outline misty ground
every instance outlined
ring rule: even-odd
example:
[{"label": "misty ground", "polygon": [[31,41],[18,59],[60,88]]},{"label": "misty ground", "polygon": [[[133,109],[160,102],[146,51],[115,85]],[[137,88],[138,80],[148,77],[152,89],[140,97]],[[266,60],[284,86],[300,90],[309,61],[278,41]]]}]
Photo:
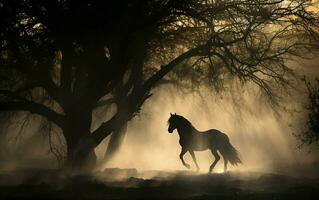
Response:
[{"label": "misty ground", "polygon": [[138,171],[134,169],[108,169],[88,175],[66,175],[56,170],[31,169],[11,172],[0,171],[0,199],[104,199],[300,199],[319,199],[319,178],[303,177],[296,177],[270,173],[250,172],[230,172],[223,174],[199,174],[189,171],[173,171],[169,172],[163,171]]}]

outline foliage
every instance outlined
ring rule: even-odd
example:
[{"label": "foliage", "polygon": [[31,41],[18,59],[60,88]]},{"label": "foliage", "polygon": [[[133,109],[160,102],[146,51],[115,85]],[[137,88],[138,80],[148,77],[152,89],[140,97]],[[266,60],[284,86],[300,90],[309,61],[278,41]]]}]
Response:
[{"label": "foliage", "polygon": [[307,145],[318,144],[319,138],[319,86],[319,79],[315,79],[316,83],[311,85],[310,81],[305,78],[304,77],[304,82],[306,86],[308,93],[308,103],[306,107],[306,110],[308,114],[306,122],[302,132],[300,134],[296,134],[297,137],[301,143],[300,142],[300,147]]}]

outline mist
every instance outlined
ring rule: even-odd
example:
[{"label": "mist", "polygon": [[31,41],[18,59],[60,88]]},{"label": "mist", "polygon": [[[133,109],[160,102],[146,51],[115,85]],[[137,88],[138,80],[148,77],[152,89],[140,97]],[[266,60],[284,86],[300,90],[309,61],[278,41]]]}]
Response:
[{"label": "mist", "polygon": [[[179,144],[179,137],[176,129],[171,135],[167,130],[168,126],[167,121],[171,113],[176,113],[185,117],[199,130],[217,129],[227,134],[232,144],[239,150],[243,164],[235,167],[230,166],[230,171],[255,171],[286,174],[297,176],[319,176],[317,169],[319,161],[319,149],[316,145],[300,147],[300,141],[293,135],[299,133],[304,126],[307,119],[306,107],[308,98],[308,93],[301,79],[305,75],[310,81],[319,76],[318,64],[319,60],[316,56],[311,59],[299,59],[288,63],[296,71],[296,76],[291,88],[285,88],[278,92],[281,97],[279,107],[273,107],[267,98],[261,94],[261,90],[252,84],[241,85],[236,82],[232,83],[226,91],[218,93],[208,88],[201,88],[196,91],[186,94],[174,86],[163,86],[156,90],[153,96],[144,105],[140,114],[130,122],[124,143],[120,151],[110,163],[100,165],[100,170],[107,168],[135,168],[139,170],[187,170],[182,164],[179,158],[181,148]],[[201,152],[195,152],[202,173],[207,173],[208,169],[214,158],[209,150]],[[98,157],[102,160],[109,138],[107,138],[96,150]],[[195,171],[195,166],[189,154],[185,154],[185,161],[191,165],[191,170]],[[221,159],[215,167],[215,172],[223,172],[223,160]]]},{"label": "mist", "polygon": [[[178,132],[174,131],[171,135],[167,130],[168,126],[167,121],[171,113],[176,113],[185,117],[199,130],[217,129],[227,134],[232,144],[239,150],[243,164],[235,167],[229,166],[230,171],[251,171],[272,172],[284,174],[306,176],[318,176],[316,170],[319,160],[319,150],[316,146],[298,148],[299,142],[293,134],[301,130],[307,116],[304,110],[307,98],[307,92],[300,82],[294,84],[299,86],[289,93],[280,93],[284,96],[281,100],[280,106],[274,109],[266,98],[262,96],[259,89],[253,85],[238,85],[235,81],[232,87],[221,93],[217,93],[209,88],[204,88],[188,93],[183,92],[175,86],[164,85],[155,90],[152,97],[144,104],[140,113],[129,122],[126,137],[120,150],[112,160],[106,164],[102,162],[109,138],[105,139],[95,150],[100,163],[98,170],[103,170],[107,168],[135,168],[139,170],[152,170],[165,171],[186,170],[179,159],[180,148]],[[1,165],[0,170],[11,170],[25,168],[58,168],[59,164],[49,148],[48,135],[44,130],[40,130],[41,118],[33,114],[25,126],[23,133],[18,137],[25,113],[20,113],[12,117],[2,116],[1,147],[0,157]],[[313,79],[318,75],[317,64],[317,59],[311,60],[301,60],[293,64],[299,74],[304,74]],[[207,173],[209,166],[214,159],[209,150],[201,152],[195,152],[201,173]],[[65,152],[65,146],[61,146],[61,134],[59,129],[55,129],[51,134],[53,147]],[[97,126],[101,119],[111,117],[116,110],[112,109],[99,111],[99,115],[94,125]],[[191,170],[195,171],[195,167],[189,154],[185,154],[185,161],[191,165]],[[220,173],[224,167],[222,158],[213,171]],[[18,126],[12,124],[10,119],[20,121]]]},{"label": "mist", "polygon": [[[185,117],[199,130],[217,129],[227,134],[232,144],[239,150],[243,164],[235,167],[230,166],[230,171],[255,171],[286,174],[297,176],[318,176],[317,167],[319,160],[319,148],[315,146],[305,146],[299,148],[300,143],[294,135],[302,130],[308,115],[304,109],[307,104],[307,92],[299,77],[306,75],[310,80],[318,76],[318,59],[314,58],[310,60],[299,60],[291,63],[298,75],[292,89],[281,91],[282,98],[279,107],[274,108],[265,97],[260,94],[260,90],[255,85],[236,86],[221,94],[216,93],[207,88],[203,88],[198,92],[186,94],[175,87],[164,86],[157,90],[152,97],[143,107],[141,114],[130,122],[127,134],[122,148],[113,160],[102,167],[135,168],[141,170],[186,170],[178,156],[180,152],[179,137],[176,129],[171,135],[167,130],[167,123],[170,113],[176,113]],[[201,152],[195,152],[201,173],[207,173],[208,169],[214,158],[209,150]],[[97,154],[101,159],[104,154],[108,139],[95,150]],[[195,166],[189,154],[185,154],[185,161],[191,165],[191,170],[195,171]],[[222,158],[215,167],[215,172],[222,172],[223,168]]]},{"label": "mist", "polygon": [[[179,137],[176,130],[171,134],[167,131],[167,123],[170,113],[176,113],[185,117],[190,120],[194,127],[201,131],[212,129],[217,129],[227,134],[231,142],[240,152],[243,165],[229,168],[233,171],[252,171],[275,172],[298,175],[313,175],[314,170],[304,170],[309,164],[318,162],[318,149],[302,148],[297,148],[298,142],[293,134],[298,128],[302,114],[298,112],[283,112],[279,113],[271,107],[267,100],[260,95],[254,86],[247,86],[236,91],[238,94],[227,93],[219,95],[207,89],[202,89],[200,93],[185,94],[174,87],[165,86],[156,91],[152,99],[145,103],[141,113],[129,123],[128,131],[123,145],[120,151],[112,161],[101,167],[135,168],[139,170],[186,170],[182,164],[178,156],[180,152]],[[210,151],[195,152],[202,173],[207,173],[213,158]],[[281,103],[290,109],[301,109],[297,102],[292,101],[297,96],[291,96]],[[96,149],[97,156],[102,159],[107,144],[107,140]],[[189,154],[185,154],[185,161],[191,165],[193,172],[195,167]],[[223,160],[221,159],[215,168],[215,172],[222,172]]]},{"label": "mist", "polygon": [[[286,97],[282,103],[288,110],[284,111],[282,108],[274,109],[252,84],[244,87],[237,87],[222,94],[218,94],[207,88],[203,88],[196,92],[185,94],[175,87],[171,86],[164,86],[155,91],[151,99],[145,103],[139,115],[129,122],[126,137],[120,150],[112,160],[106,164],[102,163],[109,137],[96,148],[97,157],[100,162],[98,169],[102,171],[106,168],[134,168],[140,171],[150,170],[165,171],[186,170],[179,159],[180,147],[178,134],[175,130],[171,135],[167,130],[168,126],[167,121],[171,113],[176,113],[185,117],[190,120],[194,127],[201,131],[212,129],[217,129],[227,134],[232,144],[239,150],[243,164],[235,167],[229,166],[230,171],[249,171],[272,172],[295,175],[308,176],[318,175],[313,164],[319,163],[318,148],[305,147],[300,149],[298,147],[299,142],[293,134],[303,125],[304,112],[288,112],[292,110],[302,110],[302,100],[306,97],[305,93],[298,98],[296,91],[292,96]],[[1,135],[3,141],[8,141],[7,146],[3,146],[1,154],[2,165],[1,169],[11,170],[25,168],[54,168],[59,167],[56,159],[49,148],[48,138],[43,131],[39,131],[40,117],[34,116],[29,122],[21,136],[16,138],[20,126],[8,126],[5,130],[6,134]],[[209,150],[201,152],[195,152],[202,173],[206,173],[213,159]],[[52,133],[54,148],[62,148],[59,143],[57,130]],[[189,154],[185,154],[185,161],[191,165],[191,170],[195,172],[195,166]],[[214,171],[219,173],[223,172],[223,161],[221,158]],[[110,110],[104,115],[109,116]]]}]

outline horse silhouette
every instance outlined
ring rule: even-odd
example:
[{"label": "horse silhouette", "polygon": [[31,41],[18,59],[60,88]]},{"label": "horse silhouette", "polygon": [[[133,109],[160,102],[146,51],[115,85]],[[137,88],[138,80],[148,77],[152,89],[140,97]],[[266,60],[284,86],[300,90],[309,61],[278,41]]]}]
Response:
[{"label": "horse silhouette", "polygon": [[181,152],[179,156],[184,166],[189,169],[190,165],[185,162],[183,158],[185,153],[189,152],[195,164],[198,172],[199,168],[194,152],[195,151],[202,151],[210,149],[215,159],[211,165],[209,169],[210,174],[217,163],[220,159],[218,152],[221,154],[224,160],[224,173],[227,169],[228,160],[232,165],[236,165],[242,163],[239,157],[239,153],[232,145],[229,140],[228,136],[220,131],[215,129],[211,129],[206,131],[201,132],[196,129],[185,117],[176,114],[170,114],[170,117],[168,121],[169,126],[167,132],[172,133],[176,128],[180,138],[179,142],[182,148]]}]

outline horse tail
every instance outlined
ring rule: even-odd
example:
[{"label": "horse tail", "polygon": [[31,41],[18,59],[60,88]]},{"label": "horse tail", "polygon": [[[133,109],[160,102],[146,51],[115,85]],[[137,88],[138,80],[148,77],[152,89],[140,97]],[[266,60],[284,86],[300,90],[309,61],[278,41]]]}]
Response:
[{"label": "horse tail", "polygon": [[233,165],[243,164],[242,163],[242,162],[240,158],[238,150],[231,144],[228,138],[227,139],[224,145],[224,147],[220,150],[222,150],[221,152],[224,158],[225,159],[226,159]]}]

